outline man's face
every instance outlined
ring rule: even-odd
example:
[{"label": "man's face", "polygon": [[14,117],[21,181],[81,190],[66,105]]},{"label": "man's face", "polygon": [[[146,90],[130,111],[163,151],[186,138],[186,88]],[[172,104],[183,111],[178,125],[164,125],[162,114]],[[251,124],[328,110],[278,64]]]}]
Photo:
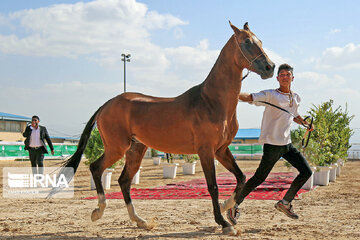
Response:
[{"label": "man's face", "polygon": [[277,77],[278,83],[279,81],[280,86],[288,88],[290,88],[291,84],[291,82],[292,82],[294,78],[291,72],[287,70],[284,69],[280,71]]},{"label": "man's face", "polygon": [[39,122],[40,121],[36,118],[33,118],[31,123],[32,127],[37,128],[38,128]]}]

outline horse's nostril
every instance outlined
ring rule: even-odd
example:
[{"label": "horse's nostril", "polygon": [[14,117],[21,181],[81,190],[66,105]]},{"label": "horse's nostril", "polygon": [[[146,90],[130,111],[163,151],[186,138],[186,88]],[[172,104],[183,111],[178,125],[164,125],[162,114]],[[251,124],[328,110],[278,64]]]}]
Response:
[{"label": "horse's nostril", "polygon": [[271,66],[268,65],[265,67],[266,71],[270,71],[271,70]]}]

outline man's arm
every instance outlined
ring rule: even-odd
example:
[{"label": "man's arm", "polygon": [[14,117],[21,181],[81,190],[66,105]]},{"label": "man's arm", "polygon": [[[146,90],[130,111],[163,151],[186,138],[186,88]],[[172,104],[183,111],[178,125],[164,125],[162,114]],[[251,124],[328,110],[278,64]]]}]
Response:
[{"label": "man's arm", "polygon": [[248,102],[252,102],[253,100],[253,98],[251,94],[247,93],[240,93],[239,96],[239,100],[241,101]]},{"label": "man's arm", "polygon": [[314,124],[313,123],[310,127],[310,124],[307,122],[299,115],[298,117],[297,115],[297,117],[293,119],[293,121],[300,125],[304,125],[307,126],[307,127],[309,131],[313,131],[315,127],[314,128]]},{"label": "man's arm", "polygon": [[28,137],[31,135],[31,131],[32,131],[30,127],[30,125],[28,125],[25,130],[23,134],[23,136],[27,138]]},{"label": "man's arm", "polygon": [[54,150],[52,142],[46,128],[44,127],[45,138],[51,150],[52,155],[54,155]]}]

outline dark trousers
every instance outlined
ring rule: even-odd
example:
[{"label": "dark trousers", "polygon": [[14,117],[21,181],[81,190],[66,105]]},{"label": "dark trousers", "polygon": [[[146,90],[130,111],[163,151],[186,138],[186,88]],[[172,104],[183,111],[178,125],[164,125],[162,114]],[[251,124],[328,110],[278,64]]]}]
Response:
[{"label": "dark trousers", "polygon": [[299,175],[295,178],[283,199],[290,202],[294,199],[296,194],[311,176],[312,172],[309,165],[306,160],[300,152],[291,144],[280,146],[272,145],[268,144],[264,144],[263,155],[260,163],[254,175],[247,181],[242,190],[239,198],[237,202],[240,203],[245,199],[245,197],[249,194],[266,179],[268,175],[278,160],[282,157],[285,159],[294,167],[299,171]]},{"label": "dark trousers", "polygon": [[41,147],[39,148],[31,148],[30,146],[29,151],[29,157],[31,162],[32,172],[34,174],[43,174],[43,167],[44,151]]}]

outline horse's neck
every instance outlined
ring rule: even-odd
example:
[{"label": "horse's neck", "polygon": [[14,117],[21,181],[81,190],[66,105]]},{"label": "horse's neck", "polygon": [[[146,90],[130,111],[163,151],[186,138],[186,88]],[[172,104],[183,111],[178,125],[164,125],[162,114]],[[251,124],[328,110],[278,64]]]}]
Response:
[{"label": "horse's neck", "polygon": [[237,51],[236,46],[234,46],[234,40],[232,36],[223,48],[217,60],[209,74],[205,80],[203,84],[203,92],[209,99],[213,99],[224,103],[224,105],[233,104],[237,104],[239,94],[241,89],[241,85],[242,73],[243,68],[239,66],[236,62],[236,57],[234,56],[234,52]]}]

